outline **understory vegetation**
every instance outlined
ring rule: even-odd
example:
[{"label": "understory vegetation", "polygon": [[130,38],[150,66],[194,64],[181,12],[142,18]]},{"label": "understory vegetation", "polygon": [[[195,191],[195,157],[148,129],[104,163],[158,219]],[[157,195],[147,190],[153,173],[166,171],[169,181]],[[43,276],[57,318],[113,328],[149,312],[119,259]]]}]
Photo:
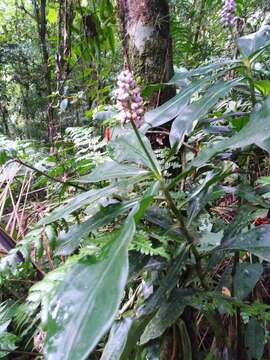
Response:
[{"label": "understory vegetation", "polygon": [[[0,7],[0,359],[93,360],[256,360],[270,359],[270,28],[270,6],[268,1],[173,0],[169,2],[174,74],[168,81],[160,73],[161,83],[145,83],[143,74],[137,74],[126,59],[119,28],[118,2],[107,0],[46,0],[19,1],[3,0]],[[173,91],[166,101],[159,101],[167,88]]]}]

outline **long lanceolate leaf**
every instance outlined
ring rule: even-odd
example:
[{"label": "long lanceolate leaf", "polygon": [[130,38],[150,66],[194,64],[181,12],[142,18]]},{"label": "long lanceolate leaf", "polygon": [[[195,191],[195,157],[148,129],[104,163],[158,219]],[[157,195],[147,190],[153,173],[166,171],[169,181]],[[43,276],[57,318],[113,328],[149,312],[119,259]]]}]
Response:
[{"label": "long lanceolate leaf", "polygon": [[126,282],[128,273],[128,245],[135,233],[135,222],[132,214],[130,214],[121,231],[118,237],[108,248],[106,252],[99,261],[90,258],[74,264],[66,274],[64,280],[59,287],[50,305],[49,314],[51,315],[47,324],[47,338],[45,344],[45,354],[47,360],[81,360],[86,359],[89,354],[94,348],[100,339],[112,324],[118,309]]},{"label": "long lanceolate leaf", "polygon": [[79,182],[84,183],[89,183],[93,182],[93,183],[105,180],[110,180],[114,178],[127,178],[133,176],[145,175],[149,174],[149,171],[134,165],[126,164],[120,164],[112,160],[105,162],[94,169],[91,173],[80,178]]},{"label": "long lanceolate leaf", "polygon": [[189,105],[183,108],[180,114],[174,121],[171,128],[170,137],[170,141],[172,147],[177,143],[181,143],[182,140],[192,129],[195,121],[198,121],[207,114],[212,107],[216,104],[218,100],[228,94],[230,90],[234,87],[239,84],[242,79],[240,78],[225,82],[222,80],[218,82],[208,89],[206,93],[200,100]]},{"label": "long lanceolate leaf", "polygon": [[212,157],[221,152],[227,149],[234,149],[244,147],[253,144],[255,144],[267,151],[270,152],[270,109],[270,96],[268,96],[261,110],[258,112],[253,113],[248,124],[241,129],[240,131],[230,138],[222,141],[202,151],[196,159],[191,163],[190,167],[198,167],[203,165],[209,161]]},{"label": "long lanceolate leaf", "polygon": [[139,129],[143,132],[147,131],[151,127],[156,127],[161,125],[175,118],[189,102],[192,95],[200,89],[208,84],[211,79],[208,77],[201,80],[198,80],[193,82],[185,88],[178,94],[168,101],[159,107],[153,110],[146,113],[144,118],[145,124]]},{"label": "long lanceolate leaf", "polygon": [[48,310],[48,319],[46,323],[47,335],[45,343],[45,355],[47,360],[85,360],[97,344],[100,339],[110,327],[116,315],[122,297],[128,274],[128,246],[135,233],[136,225],[145,210],[150,204],[158,188],[157,186],[153,186],[133,209],[124,224],[116,239],[109,245],[103,251],[99,259],[87,258],[71,266],[53,297]]},{"label": "long lanceolate leaf", "polygon": [[67,216],[77,209],[81,208],[86,205],[90,204],[117,191],[118,187],[115,185],[111,185],[104,188],[96,190],[91,190],[80,194],[70,200],[68,204],[53,211],[49,216],[44,218],[39,224],[45,225],[51,223]]}]

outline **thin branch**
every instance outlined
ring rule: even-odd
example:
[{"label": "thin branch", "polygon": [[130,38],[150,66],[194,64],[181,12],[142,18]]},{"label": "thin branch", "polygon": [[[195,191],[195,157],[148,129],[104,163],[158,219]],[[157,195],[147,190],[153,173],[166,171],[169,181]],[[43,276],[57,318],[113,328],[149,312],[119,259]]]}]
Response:
[{"label": "thin branch", "polygon": [[35,357],[38,356],[43,356],[43,354],[38,352],[30,352],[17,350],[13,350],[0,348],[0,351],[3,352],[18,354],[24,355],[35,356]]},{"label": "thin branch", "polygon": [[55,178],[44,172],[43,171],[36,168],[30,164],[27,163],[18,158],[9,157],[9,159],[10,159],[30,169],[39,174],[44,176],[49,179],[55,182],[62,183],[60,184],[71,186],[80,190],[86,191],[84,190],[87,190],[83,187],[72,182],[68,181],[64,181],[60,179]]}]

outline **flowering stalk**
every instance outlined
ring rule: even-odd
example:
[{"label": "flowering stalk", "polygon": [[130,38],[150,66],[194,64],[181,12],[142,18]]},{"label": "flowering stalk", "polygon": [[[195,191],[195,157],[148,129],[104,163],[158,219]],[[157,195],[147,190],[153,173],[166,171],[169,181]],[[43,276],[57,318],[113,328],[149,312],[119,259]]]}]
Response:
[{"label": "flowering stalk", "polygon": [[120,119],[123,124],[129,121],[133,120],[137,127],[141,125],[143,121],[143,115],[144,111],[143,106],[143,100],[140,94],[140,89],[137,85],[132,73],[128,70],[123,70],[118,77],[118,83],[117,81],[118,89],[116,90],[117,102],[117,108],[120,112]]},{"label": "flowering stalk", "polygon": [[221,21],[224,27],[227,28],[230,26],[234,26],[235,25],[237,20],[236,11],[236,4],[235,0],[225,0],[224,3],[223,8],[221,12]]}]

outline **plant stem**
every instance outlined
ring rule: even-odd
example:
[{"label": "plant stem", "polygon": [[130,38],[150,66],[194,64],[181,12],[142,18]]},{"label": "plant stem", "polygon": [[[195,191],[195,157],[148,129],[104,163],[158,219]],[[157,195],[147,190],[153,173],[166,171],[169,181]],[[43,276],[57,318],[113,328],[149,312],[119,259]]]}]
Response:
[{"label": "plant stem", "polygon": [[60,184],[71,186],[80,190],[86,190],[85,188],[72,182],[68,181],[64,181],[60,179],[55,178],[44,172],[25,162],[18,158],[9,157],[9,159],[14,161],[24,166],[45,177],[55,182],[62,183]]},{"label": "plant stem", "polygon": [[185,220],[181,213],[176,206],[173,200],[169,191],[165,185],[163,179],[161,182],[161,188],[167,201],[167,203],[169,207],[176,217],[186,238],[186,239],[190,246],[191,251],[195,259],[196,267],[196,271],[201,283],[202,287],[206,290],[208,290],[208,286],[205,280],[205,275],[202,268],[201,259],[200,255],[197,249],[195,244],[195,240],[192,235],[187,228],[185,224]]},{"label": "plant stem", "polygon": [[[189,231],[185,224],[185,219],[176,205],[171,195],[169,190],[166,186],[165,182],[161,174],[153,160],[141,138],[140,134],[135,124],[131,119],[131,123],[136,135],[138,140],[151,164],[152,168],[160,182],[161,188],[166,200],[168,206],[174,214],[180,225],[182,231],[185,236],[186,240],[190,247],[192,253],[195,259],[197,275],[200,281],[202,288],[206,291],[210,290],[205,280],[205,274],[203,270],[201,262],[201,258],[196,246],[195,240],[192,235]],[[213,328],[214,332],[219,344],[223,346],[227,339],[226,336],[219,313],[215,311],[210,311],[212,312],[208,312],[208,318]]]},{"label": "plant stem", "polygon": [[132,119],[131,122],[131,123],[136,136],[147,157],[156,176],[159,180],[161,177],[161,176],[160,172],[151,156],[148,151],[146,146],[145,145],[136,126],[136,125]]}]

